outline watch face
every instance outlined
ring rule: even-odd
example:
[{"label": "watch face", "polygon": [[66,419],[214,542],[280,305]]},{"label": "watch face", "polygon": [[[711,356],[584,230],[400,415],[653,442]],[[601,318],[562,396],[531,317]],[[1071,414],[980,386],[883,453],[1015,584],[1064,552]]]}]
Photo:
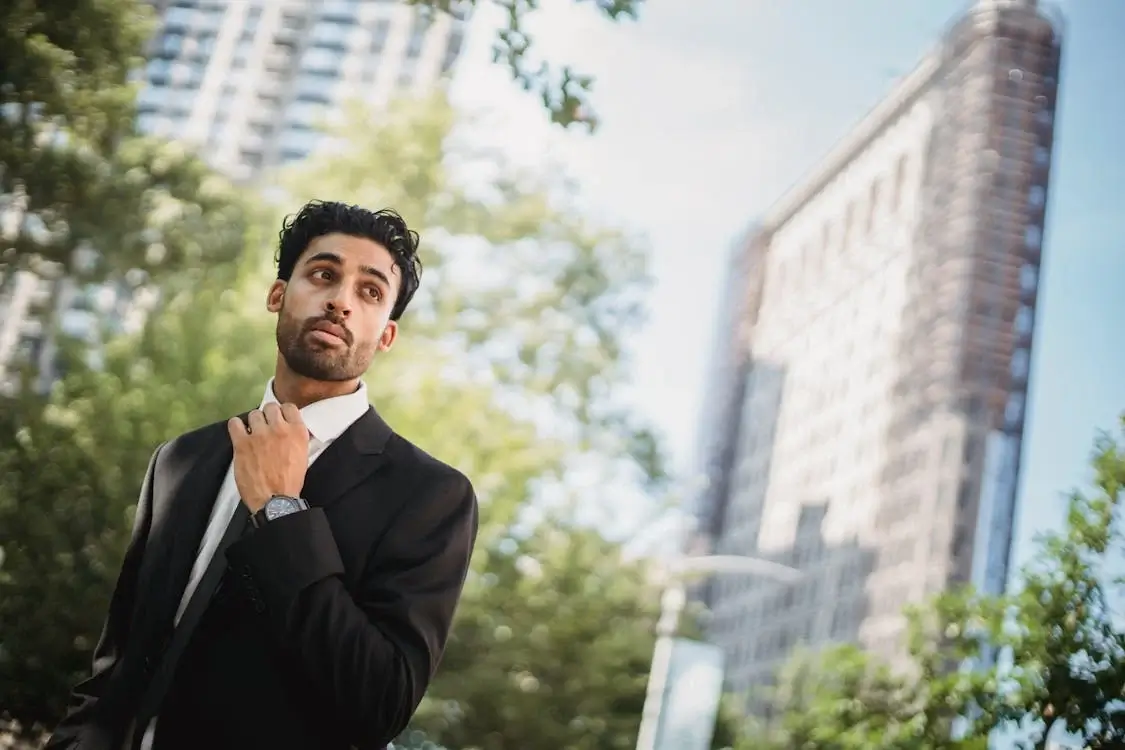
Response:
[{"label": "watch face", "polygon": [[265,505],[265,515],[268,520],[273,520],[280,517],[296,512],[300,509],[297,503],[294,499],[286,497],[274,497]]}]

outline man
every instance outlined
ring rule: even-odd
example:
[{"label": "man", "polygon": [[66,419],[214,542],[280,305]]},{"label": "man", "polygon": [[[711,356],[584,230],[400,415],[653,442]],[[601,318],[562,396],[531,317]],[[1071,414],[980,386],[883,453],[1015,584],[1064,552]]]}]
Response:
[{"label": "man", "polygon": [[156,449],[144,479],[131,540],[94,656],[93,675],[75,688],[72,707],[47,747],[89,750],[268,748],[383,748],[404,728],[418,705],[442,655],[477,533],[477,501],[468,479],[395,434],[370,405],[361,379],[376,353],[390,350],[398,335],[398,322],[420,283],[417,237],[396,213],[314,201],[284,223],[279,242],[277,279],[268,290],[267,309],[276,314],[277,366],[259,410],[174,438]]}]

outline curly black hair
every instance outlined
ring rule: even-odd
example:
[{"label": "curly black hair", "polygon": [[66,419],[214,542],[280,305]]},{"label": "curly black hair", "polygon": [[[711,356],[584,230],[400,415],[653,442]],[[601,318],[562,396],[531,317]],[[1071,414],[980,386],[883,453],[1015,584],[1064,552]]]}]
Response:
[{"label": "curly black hair", "polygon": [[278,279],[288,281],[300,256],[317,237],[335,233],[369,239],[385,247],[393,257],[401,278],[399,290],[390,318],[395,321],[400,318],[419,287],[422,271],[422,264],[418,256],[419,234],[408,227],[404,219],[395,211],[388,209],[374,211],[342,202],[312,200],[306,204],[295,214],[286,217],[279,233],[278,249],[275,257]]}]

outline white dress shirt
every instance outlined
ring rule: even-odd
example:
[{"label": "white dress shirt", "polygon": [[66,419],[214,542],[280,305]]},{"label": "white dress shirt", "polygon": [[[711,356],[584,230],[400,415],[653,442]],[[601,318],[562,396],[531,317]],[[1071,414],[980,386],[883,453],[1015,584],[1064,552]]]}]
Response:
[{"label": "white dress shirt", "polygon": [[[358,390],[350,394],[321,400],[302,408],[300,412],[310,434],[308,463],[310,467],[322,452],[369,409],[366,386],[361,382]],[[195,590],[208,567],[221,540],[240,502],[234,478],[233,463],[227,472],[216,499],[198,553],[173,622],[178,624]],[[141,750],[151,750],[156,724],[155,718],[148,725],[141,743]],[[273,391],[273,378],[266,386],[260,409],[271,403],[279,403]]]}]

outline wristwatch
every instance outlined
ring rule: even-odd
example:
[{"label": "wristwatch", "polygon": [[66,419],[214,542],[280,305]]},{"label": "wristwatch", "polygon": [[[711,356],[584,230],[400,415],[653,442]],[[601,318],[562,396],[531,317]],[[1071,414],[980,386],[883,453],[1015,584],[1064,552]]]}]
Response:
[{"label": "wristwatch", "polygon": [[273,495],[260,510],[251,515],[252,524],[256,528],[260,528],[269,522],[281,517],[309,509],[309,504],[302,498],[283,495]]}]

